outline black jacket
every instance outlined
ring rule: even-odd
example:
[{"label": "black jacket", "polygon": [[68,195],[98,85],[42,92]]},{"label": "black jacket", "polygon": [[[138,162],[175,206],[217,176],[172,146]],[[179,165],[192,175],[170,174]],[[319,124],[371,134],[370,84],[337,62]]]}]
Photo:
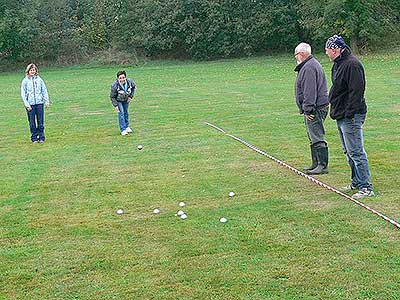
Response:
[{"label": "black jacket", "polygon": [[329,93],[329,101],[331,105],[330,114],[331,118],[336,120],[344,118],[353,118],[355,114],[363,114],[367,112],[367,108],[364,96],[365,90],[365,74],[364,69],[360,61],[353,55],[352,55],[350,50],[346,48],[343,51],[341,55],[334,60],[334,64],[332,68],[332,86]]},{"label": "black jacket", "polygon": [[324,71],[321,65],[313,56],[309,56],[305,61],[296,66],[295,70],[298,74],[296,80],[295,92],[297,105],[301,114],[314,114],[316,109],[328,106],[329,103],[328,96],[327,84]]}]

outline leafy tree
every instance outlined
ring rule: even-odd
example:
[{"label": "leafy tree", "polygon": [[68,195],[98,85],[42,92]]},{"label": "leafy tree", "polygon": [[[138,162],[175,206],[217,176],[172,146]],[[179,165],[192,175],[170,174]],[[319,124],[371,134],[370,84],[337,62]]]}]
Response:
[{"label": "leafy tree", "polygon": [[245,56],[267,51],[289,51],[300,41],[305,41],[322,50],[326,38],[337,33],[342,34],[355,51],[369,49],[388,43],[398,44],[400,36],[400,1],[396,0],[191,0],[138,0],[134,1],[114,0],[22,0],[16,1],[0,0],[0,58],[6,58],[10,60],[49,60],[63,62],[78,62],[83,57],[87,57],[103,50],[120,50],[155,57],[169,57],[207,59],[223,57]]},{"label": "leafy tree", "polygon": [[343,35],[349,42],[352,49],[356,52],[378,44],[382,42],[382,37],[387,37],[387,33],[394,34],[398,34],[399,22],[398,17],[400,12],[398,2],[399,1],[387,0],[302,0],[298,2],[298,9],[300,13],[299,21],[307,36],[311,37],[312,40],[321,42],[330,36],[337,33]]},{"label": "leafy tree", "polygon": [[15,61],[21,54],[26,40],[29,40],[34,34],[32,29],[26,26],[26,19],[28,17],[23,9],[24,5],[24,1],[13,1],[1,0],[0,5],[0,57],[9,57]]}]

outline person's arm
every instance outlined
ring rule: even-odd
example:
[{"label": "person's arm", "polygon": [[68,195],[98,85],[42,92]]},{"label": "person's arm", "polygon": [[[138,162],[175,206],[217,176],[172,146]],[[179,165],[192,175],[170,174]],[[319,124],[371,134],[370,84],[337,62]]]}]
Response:
[{"label": "person's arm", "polygon": [[110,99],[112,103],[113,106],[116,107],[118,106],[117,102],[117,98],[118,94],[117,89],[116,90],[115,84],[112,84],[110,92]]},{"label": "person's arm", "polygon": [[361,66],[353,65],[348,66],[347,75],[348,97],[349,101],[346,104],[346,112],[345,116],[348,118],[353,118],[355,113],[359,109],[364,97],[365,85],[365,81],[364,72]]},{"label": "person's arm", "polygon": [[49,105],[49,98],[47,89],[45,84],[43,80],[41,79],[40,78],[41,82],[41,93],[44,100],[45,105],[48,109]]},{"label": "person's arm", "polygon": [[114,108],[115,112],[119,112],[118,104],[117,100],[118,92],[116,87],[115,84],[112,84],[110,92],[110,99]]},{"label": "person's arm", "polygon": [[21,97],[25,107],[29,112],[32,109],[30,105],[27,100],[27,93],[26,88],[27,90],[26,84],[27,84],[25,79],[24,79],[21,84]]},{"label": "person's arm", "polygon": [[302,105],[303,110],[306,117],[307,119],[307,116],[311,116],[314,114],[317,96],[317,80],[316,71],[313,69],[309,68],[305,70],[304,78],[302,83],[303,91],[303,95],[304,99]]},{"label": "person's arm", "polygon": [[134,82],[133,80],[129,80],[128,83],[130,85],[131,89],[131,91],[129,95],[128,96],[128,101],[129,103],[132,99],[133,98],[136,87]]},{"label": "person's arm", "polygon": [[133,98],[136,88],[136,86],[133,80],[131,80],[132,87],[131,94],[131,98]]}]

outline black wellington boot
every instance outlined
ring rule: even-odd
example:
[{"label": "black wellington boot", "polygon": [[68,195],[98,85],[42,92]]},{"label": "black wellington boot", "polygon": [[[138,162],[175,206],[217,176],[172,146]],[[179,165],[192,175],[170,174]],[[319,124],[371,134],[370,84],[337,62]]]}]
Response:
[{"label": "black wellington boot", "polygon": [[323,144],[316,148],[317,152],[318,166],[313,169],[309,171],[306,172],[307,174],[312,175],[324,174],[328,173],[328,146],[325,144]]},{"label": "black wellington boot", "polygon": [[302,169],[305,171],[309,171],[313,169],[318,166],[317,152],[315,146],[316,145],[310,145],[311,152],[312,164],[310,167]]}]

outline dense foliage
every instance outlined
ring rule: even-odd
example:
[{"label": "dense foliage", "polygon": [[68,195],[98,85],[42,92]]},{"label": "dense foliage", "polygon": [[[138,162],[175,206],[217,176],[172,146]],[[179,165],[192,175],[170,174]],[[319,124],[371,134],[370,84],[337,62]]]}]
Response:
[{"label": "dense foliage", "polygon": [[400,2],[396,0],[198,0],[138,0],[134,1],[108,0],[20,0],[16,1],[0,0],[0,59],[15,61],[35,59],[63,62],[77,62],[81,59],[102,51],[137,53],[144,56],[207,59],[219,57],[245,56],[270,51],[284,51],[292,48],[300,41],[305,41],[322,50],[324,40],[332,34],[337,33],[343,34],[356,51],[377,47],[396,42],[400,36]]}]

